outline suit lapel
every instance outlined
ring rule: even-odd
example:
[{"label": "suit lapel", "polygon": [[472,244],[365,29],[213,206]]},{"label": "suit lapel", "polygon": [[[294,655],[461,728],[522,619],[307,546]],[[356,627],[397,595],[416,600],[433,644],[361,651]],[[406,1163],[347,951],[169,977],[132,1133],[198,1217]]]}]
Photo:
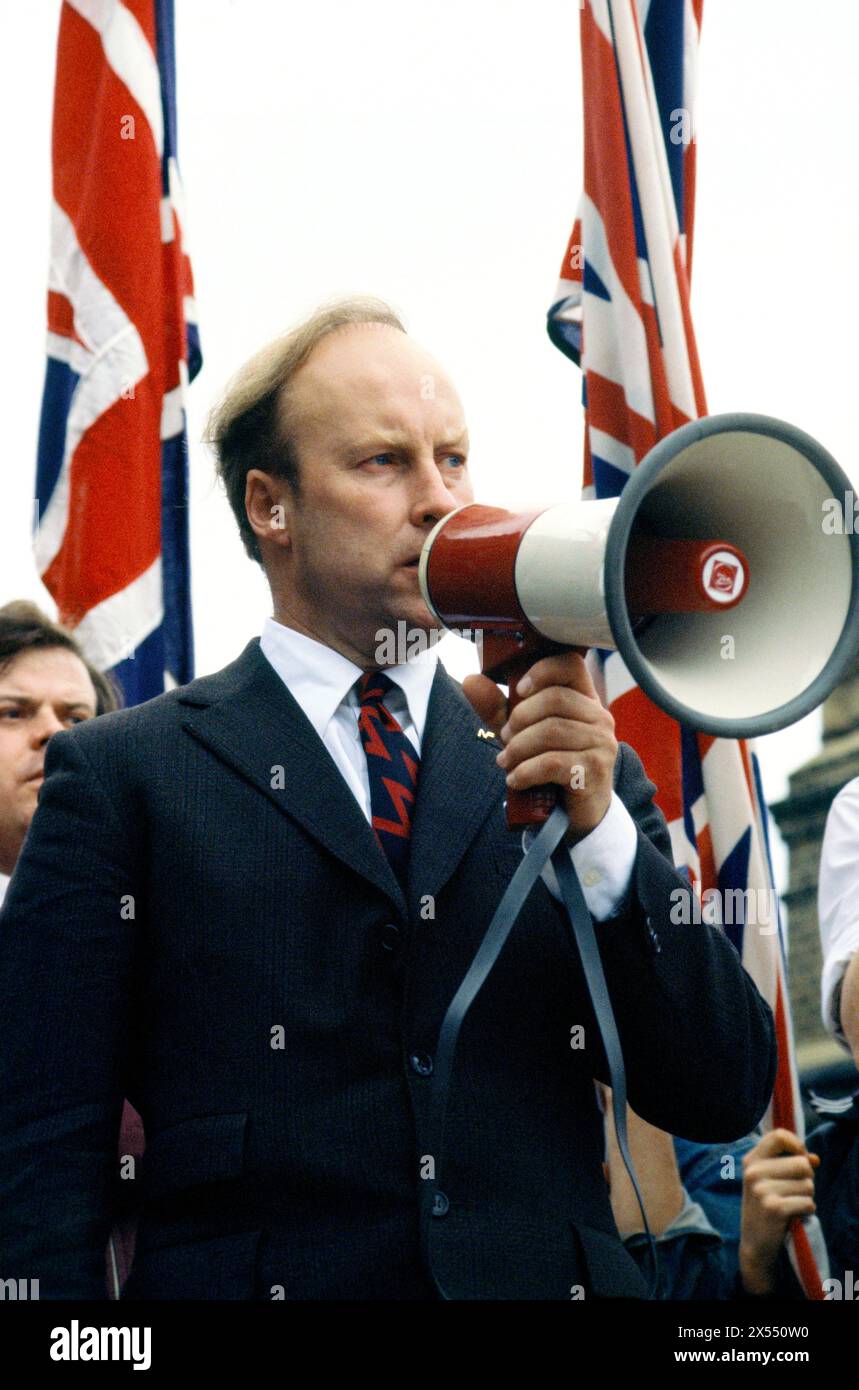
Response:
[{"label": "suit lapel", "polygon": [[403,892],[363,813],[317,733],[254,639],[236,661],[219,673],[194,682],[177,695],[186,710],[182,727],[253,785],[279,809],[302,825],[323,847],[386,894],[400,912],[407,910]]},{"label": "suit lapel", "polygon": [[437,895],[455,871],[472,839],[492,808],[498,806],[504,795],[504,778],[494,759],[502,746],[499,741],[478,736],[483,726],[458,685],[439,664],[433,683],[422,744],[421,766],[411,839],[409,885],[412,902],[425,895]]}]

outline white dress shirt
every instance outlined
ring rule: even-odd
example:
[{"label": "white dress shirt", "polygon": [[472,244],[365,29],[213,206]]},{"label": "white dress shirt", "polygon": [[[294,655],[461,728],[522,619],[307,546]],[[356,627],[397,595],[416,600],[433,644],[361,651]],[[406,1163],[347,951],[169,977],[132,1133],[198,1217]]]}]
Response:
[{"label": "white dress shirt", "polygon": [[10,877],[0,873],[0,907],[2,907],[3,901],[10,881]]},{"label": "white dress shirt", "polygon": [[821,1005],[824,1025],[837,1040],[847,1047],[835,1006],[835,992],[852,957],[859,949],[859,776],[848,782],[835,798],[828,814],[822,846],[818,890],[818,907],[823,963],[821,982]]},{"label": "white dress shirt", "polygon": [[[369,822],[371,815],[369,776],[358,725],[360,703],[354,687],[363,670],[334,649],[268,618],[260,640],[261,649],[318,734]],[[569,849],[589,910],[596,920],[606,920],[621,909],[630,887],[637,850],[636,824],[615,792],[608,811],[596,829]],[[439,657],[434,646],[404,663],[384,668],[394,687],[384,702],[420,755],[432,683]],[[559,897],[556,875],[550,864],[544,871],[543,878],[555,898]]]}]

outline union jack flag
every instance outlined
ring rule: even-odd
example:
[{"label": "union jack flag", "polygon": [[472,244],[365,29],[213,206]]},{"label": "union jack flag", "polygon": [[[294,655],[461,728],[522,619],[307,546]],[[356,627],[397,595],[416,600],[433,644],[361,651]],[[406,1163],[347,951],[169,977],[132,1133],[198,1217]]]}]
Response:
[{"label": "union jack flag", "polygon": [[[631,472],[658,440],[707,410],[690,311],[695,175],[695,77],[703,0],[582,0],[581,19],[584,121],[584,192],[562,264],[560,282],[547,320],[550,339],[582,368],[585,412],[584,497],[618,496]],[[615,718],[619,737],[635,746],[658,789],[658,800],[668,822],[676,865],[687,872],[697,891],[718,890],[718,902],[776,904],[763,932],[744,914],[724,928],[775,1016],[779,1054],[776,1085],[764,1125],[804,1132],[789,1012],[783,931],[775,893],[767,837],[767,813],[756,756],[750,744],[696,733],[657,708],[636,685],[618,652],[600,653],[604,696]],[[816,1220],[793,1226],[791,1258],[808,1297],[823,1298],[818,1262],[825,1259]]]},{"label": "union jack flag", "polygon": [[53,192],[48,301],[48,356],[39,435],[35,548],[37,567],[65,623],[75,629],[89,658],[102,669],[112,669],[131,705],[193,678],[184,390],[201,366],[190,264],[183,243],[184,216],[176,156],[175,62],[172,0],[64,0],[60,14],[52,143]]}]

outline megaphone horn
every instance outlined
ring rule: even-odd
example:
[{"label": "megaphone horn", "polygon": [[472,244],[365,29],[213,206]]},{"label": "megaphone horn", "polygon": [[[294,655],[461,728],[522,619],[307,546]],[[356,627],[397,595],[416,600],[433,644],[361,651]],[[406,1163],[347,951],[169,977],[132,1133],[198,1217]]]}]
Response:
[{"label": "megaphone horn", "polygon": [[[419,570],[424,601],[442,626],[483,632],[483,671],[513,687],[521,672],[546,652],[593,646],[617,650],[640,688],[667,713],[693,729],[723,737],[753,737],[794,723],[821,703],[840,680],[859,645],[859,536],[852,525],[824,525],[835,501],[843,516],[851,484],[837,463],[817,441],[788,423],[754,414],[722,414],[691,422],[660,441],[634,470],[619,497],[566,503],[516,514],[494,507],[467,505],[443,518],[426,539]],[[537,798],[511,793],[507,804],[510,823],[534,823],[552,810],[554,791]]]}]

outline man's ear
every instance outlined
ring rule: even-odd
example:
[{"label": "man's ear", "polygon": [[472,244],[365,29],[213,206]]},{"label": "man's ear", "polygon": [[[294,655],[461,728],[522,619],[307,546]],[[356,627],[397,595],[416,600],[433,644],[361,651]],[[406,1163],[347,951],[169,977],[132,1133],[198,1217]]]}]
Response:
[{"label": "man's ear", "polygon": [[259,542],[272,542],[284,549],[290,548],[291,540],[291,516],[292,494],[288,481],[257,469],[249,469],[246,477],[245,508],[249,523]]}]

